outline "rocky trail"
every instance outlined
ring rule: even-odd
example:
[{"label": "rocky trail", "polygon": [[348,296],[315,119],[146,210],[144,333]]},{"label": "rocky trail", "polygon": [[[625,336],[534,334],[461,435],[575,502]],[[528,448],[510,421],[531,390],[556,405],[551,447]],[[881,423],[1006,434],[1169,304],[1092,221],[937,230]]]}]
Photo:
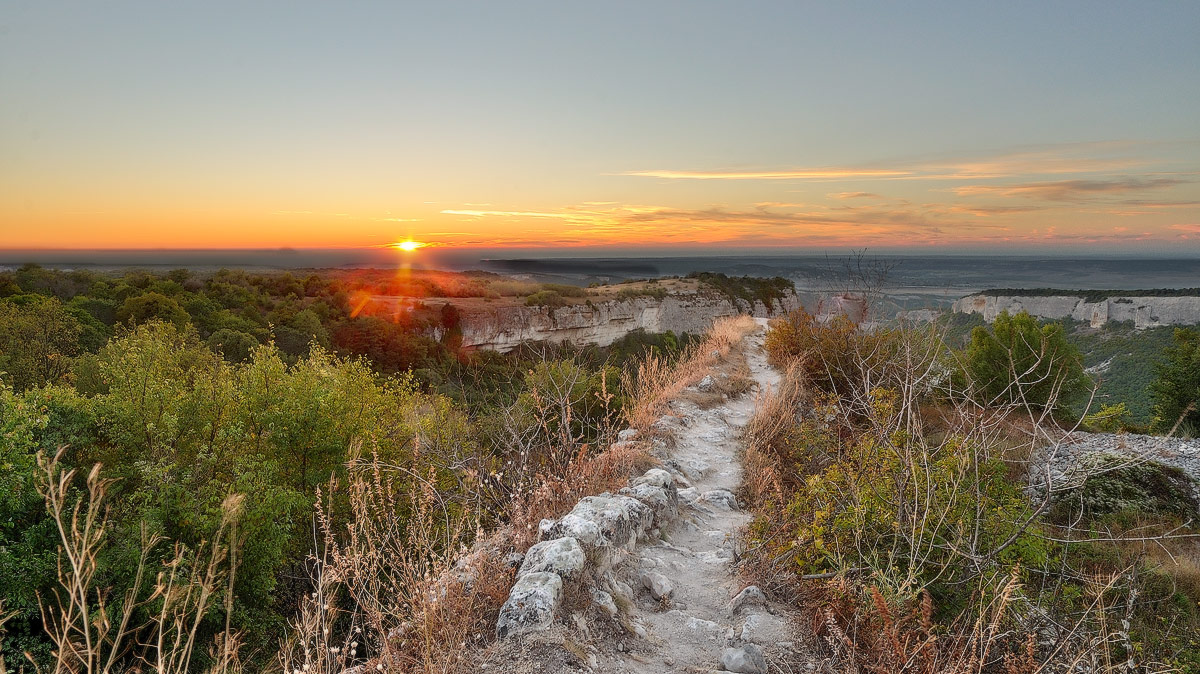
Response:
[{"label": "rocky trail", "polygon": [[771,605],[757,587],[742,588],[734,572],[739,532],[752,516],[739,508],[735,495],[742,476],[740,436],[754,412],[757,397],[778,384],[779,376],[766,362],[760,331],[747,337],[744,351],[755,386],[749,393],[706,410],[686,401],[672,402],[671,430],[675,443],[666,462],[679,488],[679,516],[661,532],[661,539],[640,543],[614,573],[631,587],[634,600],[629,617],[631,624],[643,627],[646,636],[596,658],[593,671],[618,673],[709,672],[722,670],[747,673],[783,671],[767,663],[784,660],[795,663],[790,621],[783,607]]},{"label": "rocky trail", "polygon": [[508,646],[484,668],[518,672],[587,672],[621,674],[737,672],[743,674],[808,671],[816,667],[800,652],[787,607],[771,603],[759,589],[738,578],[739,532],[752,519],[735,497],[742,478],[742,431],[753,415],[759,398],[778,385],[779,375],[766,363],[761,326],[745,338],[740,350],[747,362],[739,371],[753,382],[748,392],[729,398],[712,391],[729,372],[714,371],[670,403],[670,412],[654,423],[653,453],[663,464],[618,493],[585,498],[569,513],[557,521],[544,520],[541,541],[526,554],[508,603],[502,611],[497,633]]}]

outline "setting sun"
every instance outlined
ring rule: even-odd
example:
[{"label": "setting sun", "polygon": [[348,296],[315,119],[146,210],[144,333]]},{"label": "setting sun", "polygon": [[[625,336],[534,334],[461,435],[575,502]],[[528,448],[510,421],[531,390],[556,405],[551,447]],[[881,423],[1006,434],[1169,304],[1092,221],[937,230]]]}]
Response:
[{"label": "setting sun", "polygon": [[425,243],[409,240],[393,244],[393,247],[407,252],[411,252],[426,245]]}]

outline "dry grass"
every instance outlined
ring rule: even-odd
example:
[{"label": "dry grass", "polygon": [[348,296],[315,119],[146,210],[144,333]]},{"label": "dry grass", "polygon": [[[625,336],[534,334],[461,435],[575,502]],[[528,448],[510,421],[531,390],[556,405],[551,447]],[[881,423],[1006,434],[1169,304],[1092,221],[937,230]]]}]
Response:
[{"label": "dry grass", "polygon": [[512,501],[509,519],[512,528],[511,539],[518,550],[522,551],[536,540],[538,523],[543,519],[557,518],[569,511],[582,497],[616,490],[626,485],[630,478],[647,470],[654,463],[642,443],[617,443],[604,451],[592,454],[585,451],[577,455],[561,474],[540,474],[532,486]]},{"label": "dry grass", "polygon": [[794,428],[798,406],[805,393],[805,383],[799,368],[793,367],[784,372],[776,389],[764,392],[757,400],[753,416],[743,431],[743,444],[745,448],[743,479],[740,489],[740,497],[752,507],[758,507],[771,500],[777,503],[785,502],[786,498],[783,476],[786,471],[778,453],[774,449],[784,444],[786,435]]},{"label": "dry grass", "polygon": [[758,325],[752,316],[740,315],[718,319],[700,343],[690,348],[673,363],[664,358],[651,356],[638,365],[636,372],[627,372],[623,379],[624,388],[633,402],[625,408],[629,425],[645,434],[651,434],[653,423],[665,414],[669,401],[680,397],[684,389],[697,383],[726,357]]},{"label": "dry grass", "polygon": [[[58,587],[50,598],[39,598],[43,624],[55,647],[55,659],[45,671],[32,662],[39,672],[105,674],[146,669],[165,674],[184,674],[194,669],[197,650],[203,647],[197,638],[206,615],[218,608],[221,594],[231,595],[241,541],[237,527],[244,499],[233,494],[224,501],[221,523],[212,542],[202,542],[191,549],[176,543],[157,570],[151,560],[164,540],[143,530],[134,582],[127,591],[119,595],[98,583],[99,560],[105,549],[110,528],[108,494],[112,481],[100,477],[101,467],[97,462],[87,476],[83,495],[74,495],[75,471],[64,471],[60,464],[62,449],[53,458],[38,454],[37,486],[59,537]],[[240,673],[239,636],[230,629],[231,601],[224,601],[225,628],[208,647],[212,661],[207,670],[213,674]],[[150,573],[156,577],[149,592],[143,588]]]}]

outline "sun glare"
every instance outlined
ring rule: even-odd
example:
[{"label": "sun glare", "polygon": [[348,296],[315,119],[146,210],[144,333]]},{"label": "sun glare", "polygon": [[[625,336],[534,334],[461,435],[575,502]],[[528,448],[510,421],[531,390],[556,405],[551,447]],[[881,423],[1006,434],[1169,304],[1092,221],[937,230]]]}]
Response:
[{"label": "sun glare", "polygon": [[411,252],[426,245],[426,244],[410,240],[404,241],[393,244],[393,247],[407,252]]}]

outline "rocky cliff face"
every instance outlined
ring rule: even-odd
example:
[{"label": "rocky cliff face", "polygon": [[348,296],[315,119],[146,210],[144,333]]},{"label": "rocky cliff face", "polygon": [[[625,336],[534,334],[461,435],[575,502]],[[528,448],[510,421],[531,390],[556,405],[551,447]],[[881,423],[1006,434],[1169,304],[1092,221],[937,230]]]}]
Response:
[{"label": "rocky cliff face", "polygon": [[605,346],[638,329],[649,332],[702,333],[718,318],[747,312],[757,317],[769,317],[801,307],[800,299],[793,294],[770,308],[757,301],[753,306],[743,300],[735,304],[720,294],[702,290],[697,292],[671,294],[661,299],[645,297],[574,304],[558,307],[499,306],[493,307],[473,307],[461,310],[462,347],[507,352],[528,341]]},{"label": "rocky cliff face", "polygon": [[953,304],[955,312],[980,314],[989,322],[1004,311],[1014,314],[1023,310],[1038,318],[1051,319],[1069,318],[1090,323],[1092,327],[1099,327],[1110,321],[1132,321],[1137,329],[1171,325],[1188,325],[1200,323],[1200,296],[1166,297],[1140,296],[1116,296],[1095,302],[1090,302],[1081,297],[1065,294],[1052,296],[973,295],[962,298]]}]

